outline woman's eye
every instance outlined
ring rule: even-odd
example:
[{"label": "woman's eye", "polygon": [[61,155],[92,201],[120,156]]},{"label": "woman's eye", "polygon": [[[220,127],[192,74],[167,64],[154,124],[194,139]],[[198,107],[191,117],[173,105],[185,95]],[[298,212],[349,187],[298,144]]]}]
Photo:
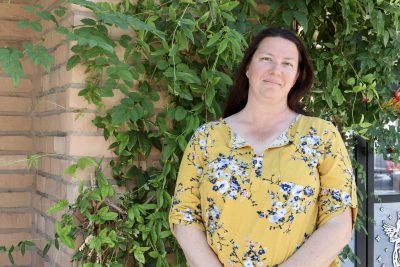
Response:
[{"label": "woman's eye", "polygon": [[273,60],[269,57],[263,57],[262,60],[265,61],[270,61]]},{"label": "woman's eye", "polygon": [[293,67],[293,64],[289,62],[284,62],[283,64],[287,66]]}]

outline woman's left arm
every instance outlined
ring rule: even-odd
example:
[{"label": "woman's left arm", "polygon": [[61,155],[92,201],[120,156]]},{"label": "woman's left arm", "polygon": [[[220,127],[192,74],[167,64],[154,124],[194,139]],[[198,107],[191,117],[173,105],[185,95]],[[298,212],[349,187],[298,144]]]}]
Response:
[{"label": "woman's left arm", "polygon": [[303,244],[301,248],[294,253],[287,261],[279,265],[279,267],[328,267],[335,259],[344,246],[350,241],[352,233],[352,214],[350,208],[347,208],[344,212],[330,219],[313,233],[307,241]]},{"label": "woman's left arm", "polygon": [[318,165],[318,169],[320,181],[320,187],[318,197],[318,212],[316,224],[316,229],[302,246],[283,263],[279,267],[327,267],[332,263],[343,248],[350,241],[357,212],[357,202],[356,187],[351,163],[346,148],[338,130],[330,122],[323,127],[323,133],[321,137],[322,152],[322,157]]}]

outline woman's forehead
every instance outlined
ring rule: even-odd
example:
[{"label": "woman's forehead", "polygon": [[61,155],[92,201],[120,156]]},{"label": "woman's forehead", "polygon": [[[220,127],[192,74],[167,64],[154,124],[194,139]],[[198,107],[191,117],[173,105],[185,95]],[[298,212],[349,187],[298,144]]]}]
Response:
[{"label": "woman's forehead", "polygon": [[291,41],[281,37],[266,37],[260,42],[258,47],[255,53],[260,54],[268,54],[273,56],[277,56],[289,59],[298,59],[299,57],[299,52],[297,47],[295,43]]}]

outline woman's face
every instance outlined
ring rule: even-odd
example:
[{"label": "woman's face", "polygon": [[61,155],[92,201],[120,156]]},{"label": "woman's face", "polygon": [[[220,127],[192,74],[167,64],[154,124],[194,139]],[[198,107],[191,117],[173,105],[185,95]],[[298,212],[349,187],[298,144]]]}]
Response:
[{"label": "woman's face", "polygon": [[296,82],[298,75],[299,52],[295,44],[289,40],[279,37],[267,37],[261,41],[249,64],[246,72],[249,82],[249,97],[255,97],[255,99],[281,101],[287,102],[287,97],[290,90]]}]

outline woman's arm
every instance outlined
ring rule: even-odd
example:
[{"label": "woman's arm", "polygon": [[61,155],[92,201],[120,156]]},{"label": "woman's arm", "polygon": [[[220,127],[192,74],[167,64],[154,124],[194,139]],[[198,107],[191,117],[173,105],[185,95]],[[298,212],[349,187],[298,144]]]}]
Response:
[{"label": "woman's arm", "polygon": [[350,208],[348,208],[342,213],[332,218],[315,231],[299,250],[294,253],[290,258],[278,267],[328,267],[334,260],[346,244],[350,241],[352,233],[352,216]]},{"label": "woman's arm", "polygon": [[174,230],[175,236],[183,250],[186,257],[186,259],[191,267],[222,267],[222,265],[213,251],[210,247],[207,242],[206,237],[203,231],[197,228],[189,226],[183,225],[174,225]]}]

